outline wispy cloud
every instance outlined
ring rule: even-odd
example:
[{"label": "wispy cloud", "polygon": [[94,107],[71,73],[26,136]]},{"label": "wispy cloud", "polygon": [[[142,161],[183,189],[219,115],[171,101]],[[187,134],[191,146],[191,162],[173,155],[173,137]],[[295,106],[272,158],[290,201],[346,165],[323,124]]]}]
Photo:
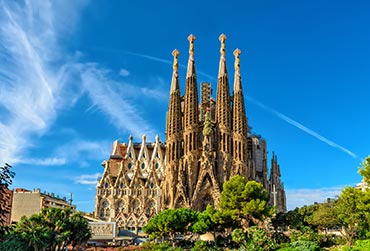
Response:
[{"label": "wispy cloud", "polygon": [[67,163],[67,159],[66,158],[56,157],[53,157],[49,158],[26,158],[20,159],[18,163],[30,165],[45,166],[56,166],[63,165]]},{"label": "wispy cloud", "polygon": [[123,77],[129,76],[130,74],[130,72],[126,69],[122,68],[119,72],[119,75]]},{"label": "wispy cloud", "polygon": [[90,63],[86,64],[80,64],[75,66],[79,68],[82,83],[85,91],[91,100],[92,104],[108,116],[112,124],[124,132],[129,133],[140,138],[144,133],[154,137],[155,131],[149,122],[144,119],[141,110],[120,95],[119,84],[115,81],[109,78],[107,70],[100,68],[94,63]]},{"label": "wispy cloud", "polygon": [[109,156],[111,143],[110,141],[95,141],[83,139],[76,137],[68,141],[64,142],[60,145],[53,151],[55,155],[58,155],[62,159],[68,160],[68,163],[78,163],[81,167],[87,166],[86,160],[102,160],[108,156]]},{"label": "wispy cloud", "polygon": [[[54,31],[49,28],[53,26],[53,19],[49,16],[48,3],[43,6],[36,6],[40,8],[35,14],[33,7],[27,1],[23,7],[13,2],[7,5],[3,0],[0,9],[0,58],[7,59],[2,61],[0,69],[0,104],[9,114],[7,121],[0,122],[0,159],[9,162],[17,161],[16,154],[28,147],[32,144],[28,140],[30,135],[43,133],[51,122],[55,119],[55,97],[56,84],[50,68],[45,63],[51,59],[53,53],[50,49],[54,43],[48,34],[54,34]],[[41,43],[51,44],[43,49]],[[38,24],[37,28],[31,25],[35,23]]]},{"label": "wispy cloud", "polygon": [[305,205],[310,205],[315,203],[316,202],[320,203],[324,202],[329,198],[335,198],[335,197],[340,195],[341,191],[345,186],[345,185],[341,186],[329,187],[320,188],[308,189],[310,188],[294,189],[286,189],[287,205],[287,210],[291,210],[297,207],[301,207]]},{"label": "wispy cloud", "polygon": [[246,99],[251,102],[259,106],[260,107],[276,116],[289,124],[299,129],[312,136],[330,146],[340,150],[344,152],[354,158],[357,158],[356,154],[353,153],[353,152],[346,148],[340,145],[312,130],[298,122],[287,116],[279,112],[272,108],[267,106],[253,98],[249,96],[246,96]]},{"label": "wispy cloud", "polygon": [[[174,64],[173,63],[173,61],[167,60],[162,58],[156,57],[153,56],[140,53],[130,52],[129,51],[117,50],[123,53],[139,57],[147,59],[158,62],[164,63],[170,65]],[[210,80],[215,80],[215,78],[213,76],[202,71],[197,70],[197,74],[205,77],[209,79]],[[179,64],[180,67],[186,69],[187,69],[187,66],[182,64]]]},{"label": "wispy cloud", "polygon": [[[33,140],[47,132],[57,117],[60,111],[71,107],[83,94],[87,94],[91,101],[93,107],[98,109],[109,118],[113,125],[122,131],[127,132],[139,137],[144,133],[151,134],[155,131],[145,119],[139,109],[117,90],[119,84],[111,79],[108,70],[103,68],[94,63],[84,63],[80,62],[81,52],[68,53],[60,46],[76,25],[81,9],[87,1],[81,0],[72,4],[64,1],[57,1],[49,2],[39,1],[9,2],[1,1],[0,12],[0,110],[2,117],[0,124],[0,162],[21,163],[26,149],[33,147]],[[27,163],[59,165],[64,162],[63,157],[56,156],[43,159],[31,159]],[[137,88],[139,92],[150,95],[153,90]],[[127,76],[129,72],[123,68],[119,74]]]},{"label": "wispy cloud", "polygon": [[98,179],[101,175],[100,173],[96,173],[94,174],[87,174],[81,175],[75,178],[75,182],[79,184],[88,185],[96,185]]}]

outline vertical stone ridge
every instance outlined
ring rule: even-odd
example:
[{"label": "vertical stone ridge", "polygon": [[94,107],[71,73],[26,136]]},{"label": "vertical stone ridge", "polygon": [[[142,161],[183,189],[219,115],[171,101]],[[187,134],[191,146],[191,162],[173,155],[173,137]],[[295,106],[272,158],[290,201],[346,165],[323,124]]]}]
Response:
[{"label": "vertical stone ridge", "polygon": [[232,125],[233,137],[233,154],[234,164],[233,169],[231,175],[239,174],[249,178],[249,173],[247,165],[248,161],[248,156],[247,127],[247,120],[241,82],[240,69],[240,56],[241,52],[238,48],[233,53],[235,57],[234,69],[235,67],[234,82],[233,104],[232,106],[233,116],[232,114],[233,121]]},{"label": "vertical stone ridge", "polygon": [[189,42],[189,54],[188,69],[186,77],[186,85],[184,99],[184,119],[183,123],[184,133],[184,153],[185,155],[190,152],[193,152],[197,150],[199,145],[198,126],[198,96],[197,83],[195,71],[194,52],[194,46],[195,36],[190,34],[188,38]]},{"label": "vertical stone ridge", "polygon": [[181,100],[181,96],[179,87],[178,66],[178,57],[179,53],[176,49],[172,53],[173,57],[174,55],[173,72],[168,109],[167,117],[166,130],[166,161],[165,176],[164,181],[162,187],[165,192],[166,190],[166,195],[162,197],[161,204],[163,208],[171,208],[174,206],[173,203],[176,192],[177,177],[178,169],[178,162],[181,157],[182,147],[182,121]]},{"label": "vertical stone ridge", "polygon": [[225,181],[229,178],[230,173],[231,159],[231,153],[232,149],[231,146],[232,142],[231,135],[231,122],[232,117],[230,103],[231,103],[230,90],[228,81],[228,77],[226,65],[226,60],[225,56],[226,52],[225,46],[226,36],[222,33],[219,38],[221,43],[220,54],[221,54],[220,58],[218,80],[217,86],[216,103],[216,120],[218,133],[217,137],[218,145],[218,161],[217,174],[219,178],[219,182],[223,183]]}]

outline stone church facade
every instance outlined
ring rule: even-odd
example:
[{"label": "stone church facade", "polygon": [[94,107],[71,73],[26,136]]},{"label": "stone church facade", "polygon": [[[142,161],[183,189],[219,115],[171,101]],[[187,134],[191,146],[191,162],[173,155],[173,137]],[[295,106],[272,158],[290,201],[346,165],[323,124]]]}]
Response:
[{"label": "stone church facade", "polygon": [[199,100],[194,54],[194,35],[189,36],[189,55],[184,96],[180,92],[180,83],[178,73],[178,50],[173,50],[174,59],[166,126],[166,142],[162,143],[157,135],[154,143],[147,143],[144,135],[141,143],[134,143],[131,136],[127,144],[114,141],[111,157],[103,163],[104,173],[97,185],[95,216],[103,220],[115,221],[119,229],[139,231],[154,214],[163,209],[185,207],[203,211],[208,204],[218,205],[223,183],[232,176],[239,174],[250,180],[255,180],[261,183],[270,194],[270,204],[276,206],[278,212],[286,212],[286,201],[284,187],[281,181],[280,167],[274,153],[271,162],[270,174],[268,178],[267,141],[260,136],[252,134],[248,125],[240,72],[240,49],[235,50],[233,94],[230,94],[229,78],[226,62],[226,36],[222,34],[219,38],[221,45],[216,100],[211,97],[211,90],[210,83],[201,83],[201,91]]}]

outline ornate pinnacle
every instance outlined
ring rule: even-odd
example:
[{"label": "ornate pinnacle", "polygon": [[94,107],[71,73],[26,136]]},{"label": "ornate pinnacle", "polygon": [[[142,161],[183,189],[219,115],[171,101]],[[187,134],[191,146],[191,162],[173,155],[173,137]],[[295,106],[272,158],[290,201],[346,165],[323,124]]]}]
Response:
[{"label": "ornate pinnacle", "polygon": [[190,56],[194,56],[194,42],[196,38],[193,34],[191,34],[188,36],[188,40],[190,44],[189,47],[189,54]]},{"label": "ornate pinnacle", "polygon": [[178,57],[180,53],[179,52],[176,48],[174,51],[173,49],[172,55],[174,56],[173,71],[177,73],[178,71]]},{"label": "ornate pinnacle", "polygon": [[219,37],[219,39],[221,42],[221,46],[220,50],[221,56],[225,56],[226,51],[225,48],[225,44],[226,38],[227,38],[225,34],[221,34]]},{"label": "ornate pinnacle", "polygon": [[235,69],[235,72],[239,73],[240,71],[240,58],[241,50],[237,48],[238,49],[235,49],[233,53],[235,57],[235,61],[234,65]]}]

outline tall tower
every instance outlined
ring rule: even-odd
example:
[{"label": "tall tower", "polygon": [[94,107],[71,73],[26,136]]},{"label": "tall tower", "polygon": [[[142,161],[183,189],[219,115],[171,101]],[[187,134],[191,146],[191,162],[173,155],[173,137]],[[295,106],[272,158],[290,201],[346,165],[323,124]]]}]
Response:
[{"label": "tall tower", "polygon": [[279,212],[285,212],[286,210],[286,196],[284,188],[284,184],[281,182],[281,178],[280,167],[277,160],[277,156],[276,156],[273,151],[273,154],[271,162],[271,167],[269,183],[270,200],[270,204],[276,206],[276,211]]},{"label": "tall tower", "polygon": [[247,162],[248,164],[248,150],[247,131],[248,133],[247,118],[245,109],[244,98],[242,88],[240,72],[240,56],[241,52],[238,48],[234,52],[235,60],[234,69],[235,67],[234,82],[233,104],[232,108],[233,112],[232,134],[233,146],[232,154],[234,163],[230,174],[231,176],[239,174],[249,178]]},{"label": "tall tower", "polygon": [[167,194],[166,197],[163,197],[162,206],[165,208],[170,208],[174,207],[173,203],[175,198],[176,192],[176,187],[178,175],[179,160],[180,160],[182,152],[182,126],[181,103],[181,98],[179,86],[178,67],[178,61],[179,51],[175,49],[172,53],[173,57],[174,55],[173,72],[170,91],[170,97],[169,101],[167,118],[166,137],[166,160],[165,181],[163,187]]},{"label": "tall tower", "polygon": [[[200,143],[199,132],[199,123],[198,100],[198,93],[194,57],[194,46],[195,36],[190,34],[188,38],[189,44],[189,55],[186,79],[186,85],[184,99],[184,104],[183,125],[184,131],[183,135],[184,147],[184,156],[182,169],[179,175],[183,181],[179,188],[184,190],[183,191],[185,198],[190,198],[193,194],[199,170],[198,165],[198,153]],[[190,203],[188,201],[184,203]]]},{"label": "tall tower", "polygon": [[217,174],[220,184],[224,183],[229,177],[230,173],[231,161],[231,149],[232,136],[231,132],[232,126],[231,127],[232,117],[230,103],[231,100],[230,95],[230,90],[228,80],[228,75],[226,66],[226,62],[225,53],[226,53],[225,46],[226,37],[223,33],[218,37],[221,43],[219,68],[218,77],[217,91],[216,98],[216,122],[218,127],[217,129],[218,133],[217,137],[218,145]]}]

